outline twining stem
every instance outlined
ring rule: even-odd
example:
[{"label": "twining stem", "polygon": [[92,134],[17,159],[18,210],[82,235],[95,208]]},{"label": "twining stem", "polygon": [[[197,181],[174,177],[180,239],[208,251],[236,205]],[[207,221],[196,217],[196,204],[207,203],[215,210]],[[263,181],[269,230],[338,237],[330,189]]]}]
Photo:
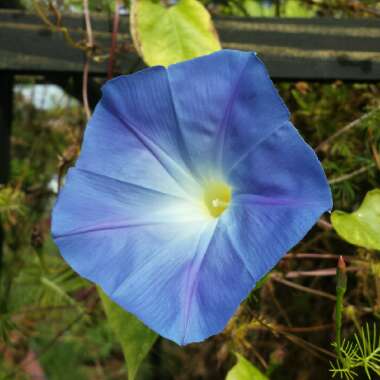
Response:
[{"label": "twining stem", "polygon": [[117,37],[119,29],[120,17],[119,9],[120,7],[120,0],[116,0],[115,2],[115,6],[113,22],[112,35],[109,57],[107,72],[107,78],[112,80],[114,68],[115,54],[117,46]]},{"label": "twining stem", "polygon": [[336,347],[335,345],[337,355],[340,360],[342,359],[341,350],[341,345],[342,341],[341,338],[342,320],[344,297],[347,287],[347,282],[346,265],[342,256],[340,256],[338,260],[337,271],[336,302],[335,320],[336,334]]},{"label": "twining stem", "polygon": [[[310,277],[334,276],[336,276],[336,268],[332,267],[334,268],[326,268],[317,270],[303,271],[290,271],[286,273],[285,277],[288,278]],[[346,271],[354,272],[359,270],[359,267],[350,266]]]},{"label": "twining stem", "polygon": [[83,0],[83,10],[86,29],[87,45],[88,49],[85,53],[85,58],[83,70],[82,91],[82,96],[84,108],[87,120],[89,120],[91,116],[91,113],[89,105],[88,94],[88,86],[89,64],[89,51],[91,52],[94,46],[94,41],[92,29],[90,16],[89,5],[88,0]]},{"label": "twining stem", "polygon": [[61,25],[61,17],[56,8],[52,6],[54,13],[57,19],[57,24],[52,23],[47,16],[44,11],[39,1],[33,0],[32,3],[35,10],[37,14],[47,27],[48,26],[51,30],[62,33],[67,43],[71,46],[82,50],[86,50],[86,47],[81,43],[74,40],[71,36],[68,29]]},{"label": "twining stem", "polygon": [[309,352],[323,360],[325,359],[319,353],[323,354],[330,357],[335,358],[335,355],[329,351],[324,349],[309,342],[297,336],[281,330],[272,325],[267,323],[263,320],[261,318],[257,318],[256,321],[275,335],[281,335],[290,341],[302,347]]},{"label": "twining stem", "polygon": [[90,49],[93,48],[94,44],[93,32],[92,31],[91,21],[89,7],[89,1],[87,0],[83,0],[83,9],[85,24],[86,30],[87,44]]},{"label": "twining stem", "polygon": [[331,224],[323,219],[321,218],[317,223],[318,226],[323,229],[327,231],[331,231],[333,229],[332,224]]},{"label": "twining stem", "polygon": [[352,172],[333,179],[329,180],[329,184],[332,185],[342,182],[346,181],[354,177],[364,173],[376,166],[376,164],[375,163],[371,163],[367,165]]},{"label": "twining stem", "polygon": [[[301,252],[298,252],[294,253],[289,253],[282,259],[320,259],[318,260],[327,259],[336,260],[340,257],[339,256],[335,254],[325,253],[313,253],[315,252],[307,253]],[[346,255],[343,259],[347,260],[350,258]]]},{"label": "twining stem", "polygon": [[322,150],[330,145],[332,141],[356,127],[359,126],[365,121],[377,114],[380,110],[379,108],[376,109],[368,113],[363,115],[359,118],[346,125],[346,126],[340,129],[336,132],[328,137],[325,141],[321,142],[315,149],[316,153]]},{"label": "twining stem", "polygon": [[315,289],[304,286],[287,280],[276,275],[271,276],[271,278],[275,281],[298,290],[318,296],[323,297],[329,299],[333,301],[336,301],[336,297],[334,295]]},{"label": "twining stem", "polygon": [[88,85],[89,65],[89,61],[87,56],[86,54],[83,69],[82,90],[82,96],[85,113],[87,121],[90,119],[91,115],[91,111],[89,106],[88,93]]}]

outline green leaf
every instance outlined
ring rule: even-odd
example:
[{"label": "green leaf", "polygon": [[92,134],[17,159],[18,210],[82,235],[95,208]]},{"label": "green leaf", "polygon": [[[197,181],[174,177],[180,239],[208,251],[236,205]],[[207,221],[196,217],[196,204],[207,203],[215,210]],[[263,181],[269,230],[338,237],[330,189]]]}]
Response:
[{"label": "green leaf", "polygon": [[24,195],[21,191],[14,189],[10,187],[5,187],[0,184],[0,219],[2,215],[9,216],[13,212],[21,214],[24,212]]},{"label": "green leaf", "polygon": [[[245,9],[249,16],[254,17],[275,17],[276,13],[276,9],[274,5],[268,5],[266,4],[264,5],[260,2],[248,0],[243,1],[241,4]],[[234,8],[234,4],[232,1],[231,6],[232,6],[234,10],[234,14],[237,14],[242,16],[246,16],[245,14],[241,14],[241,11],[239,14],[239,8],[235,9],[236,5]]]},{"label": "green leaf", "polygon": [[265,375],[250,362],[243,357],[237,353],[236,354],[238,360],[235,366],[229,371],[227,375],[226,380],[269,380]]},{"label": "green leaf", "polygon": [[285,3],[284,10],[282,17],[303,17],[305,18],[310,17],[315,17],[316,13],[317,13],[315,7],[306,6],[306,5],[301,2],[299,2],[289,1]]},{"label": "green leaf", "polygon": [[158,335],[147,327],[134,316],[126,311],[109,299],[103,291],[98,286],[98,291],[104,307],[105,312],[111,327],[121,344],[126,361],[128,373],[128,379],[133,380],[134,379],[143,360],[150,350]]},{"label": "green leaf", "polygon": [[132,0],[131,13],[131,32],[135,47],[144,60],[149,66],[160,65],[167,66],[178,62],[214,52],[221,49],[220,42],[212,22],[210,15],[204,6],[196,0],[181,0],[176,4],[166,8],[160,1],[148,0]]},{"label": "green leaf", "polygon": [[370,249],[380,250],[380,189],[376,189],[367,193],[360,207],[354,212],[350,213],[346,213],[342,211],[333,211],[331,218],[332,224],[340,237],[352,244]]}]

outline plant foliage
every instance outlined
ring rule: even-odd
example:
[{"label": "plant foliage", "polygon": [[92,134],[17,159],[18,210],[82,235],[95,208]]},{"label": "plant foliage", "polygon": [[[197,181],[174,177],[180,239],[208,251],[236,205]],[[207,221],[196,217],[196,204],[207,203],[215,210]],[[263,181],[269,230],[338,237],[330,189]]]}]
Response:
[{"label": "plant foliage", "polygon": [[333,377],[339,376],[342,380],[344,378],[351,380],[359,376],[358,370],[362,369],[369,380],[373,379],[375,375],[380,376],[380,335],[375,324],[371,325],[367,324],[365,326],[360,328],[359,332],[354,334],[353,338],[349,340],[343,340],[340,350],[342,356],[336,362],[331,364],[331,370]]}]

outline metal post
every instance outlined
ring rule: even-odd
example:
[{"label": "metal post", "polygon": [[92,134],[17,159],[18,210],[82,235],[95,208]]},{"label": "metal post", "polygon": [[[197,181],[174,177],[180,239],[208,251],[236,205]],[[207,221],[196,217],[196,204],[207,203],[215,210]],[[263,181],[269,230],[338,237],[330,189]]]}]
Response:
[{"label": "metal post", "polygon": [[[8,182],[10,174],[10,159],[11,137],[11,129],[13,110],[13,90],[14,78],[12,73],[5,71],[0,71],[0,186],[5,184]],[[2,266],[3,250],[4,232],[0,223],[0,275]]]}]

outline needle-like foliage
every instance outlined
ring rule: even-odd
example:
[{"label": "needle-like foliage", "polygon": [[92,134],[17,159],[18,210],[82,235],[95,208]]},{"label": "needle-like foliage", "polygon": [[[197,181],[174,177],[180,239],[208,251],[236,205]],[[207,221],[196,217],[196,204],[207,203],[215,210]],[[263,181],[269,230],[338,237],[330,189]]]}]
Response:
[{"label": "needle-like foliage", "polygon": [[365,373],[368,379],[374,379],[373,374],[380,375],[380,335],[377,330],[376,324],[371,325],[367,324],[349,340],[343,340],[340,350],[341,356],[335,363],[331,363],[331,371],[333,377],[339,376],[342,379],[346,379],[351,380],[358,377],[359,373],[358,370],[361,368]]}]

